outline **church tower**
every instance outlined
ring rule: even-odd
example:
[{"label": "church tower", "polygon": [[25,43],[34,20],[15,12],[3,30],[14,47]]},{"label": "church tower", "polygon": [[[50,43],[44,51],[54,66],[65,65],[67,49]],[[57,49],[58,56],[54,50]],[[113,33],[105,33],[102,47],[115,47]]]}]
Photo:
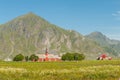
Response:
[{"label": "church tower", "polygon": [[48,55],[48,49],[46,47],[45,55]]},{"label": "church tower", "polygon": [[45,61],[49,61],[48,54],[48,49],[46,47],[45,56]]}]

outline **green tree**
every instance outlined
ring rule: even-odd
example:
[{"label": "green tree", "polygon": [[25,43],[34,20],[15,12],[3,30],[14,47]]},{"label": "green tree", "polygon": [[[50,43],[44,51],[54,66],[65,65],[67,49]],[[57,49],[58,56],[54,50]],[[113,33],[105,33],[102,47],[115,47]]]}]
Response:
[{"label": "green tree", "polygon": [[34,61],[36,61],[40,58],[34,54],[32,54],[29,59],[29,60]]},{"label": "green tree", "polygon": [[84,60],[85,58],[84,54],[74,53],[67,53],[62,56],[62,60],[66,61],[64,60],[72,61],[76,60],[76,61],[80,60]]},{"label": "green tree", "polygon": [[67,53],[62,56],[62,60],[70,60],[68,61],[74,60],[74,55],[70,53]]},{"label": "green tree", "polygon": [[20,54],[16,55],[13,59],[13,61],[23,61],[24,57],[22,54]]},{"label": "green tree", "polygon": [[66,56],[67,55],[63,54],[61,59],[65,61],[66,60]]},{"label": "green tree", "polygon": [[28,61],[29,61],[29,57],[27,56],[25,56],[25,60]]},{"label": "green tree", "polygon": [[79,60],[84,60],[85,59],[85,55],[83,54],[75,53],[74,56],[74,60],[78,61]]}]

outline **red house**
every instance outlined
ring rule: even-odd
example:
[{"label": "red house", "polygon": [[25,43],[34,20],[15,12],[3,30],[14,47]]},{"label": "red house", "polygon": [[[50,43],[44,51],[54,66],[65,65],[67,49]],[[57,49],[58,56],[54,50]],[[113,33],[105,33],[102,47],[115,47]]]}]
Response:
[{"label": "red house", "polygon": [[105,54],[101,54],[97,59],[98,60],[111,60],[112,58],[113,57],[109,57]]},{"label": "red house", "polygon": [[61,57],[57,55],[53,54],[49,54],[47,48],[45,54],[37,54],[37,55],[39,58],[38,62],[39,60],[39,62],[48,61],[61,61]]}]

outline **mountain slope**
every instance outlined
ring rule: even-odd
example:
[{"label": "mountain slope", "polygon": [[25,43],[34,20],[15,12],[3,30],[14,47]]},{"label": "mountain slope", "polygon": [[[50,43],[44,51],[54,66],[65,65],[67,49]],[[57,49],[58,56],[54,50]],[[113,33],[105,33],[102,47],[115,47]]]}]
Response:
[{"label": "mountain slope", "polygon": [[86,35],[86,37],[97,42],[99,44],[101,45],[99,46],[102,46],[106,52],[112,53],[113,54],[117,56],[118,54],[119,56],[120,51],[119,46],[120,48],[120,41],[116,40],[112,40],[107,37],[101,33],[99,32],[94,32],[88,35]]},{"label": "mountain slope", "polygon": [[21,16],[20,16],[9,22],[5,24],[1,25],[0,26],[0,59],[11,58],[15,55],[20,53],[25,55],[29,55],[35,53],[35,54],[40,53],[44,53],[46,47],[47,48],[48,48],[50,53],[54,53],[61,54],[67,52],[79,52],[83,53],[87,56],[91,56],[95,58],[96,58],[93,54],[95,55],[100,52],[104,52],[104,50],[95,42],[91,40],[87,39],[83,36],[77,32],[75,31],[69,30],[65,30],[55,25],[51,24],[47,21],[40,17],[32,13],[28,13],[28,14]]}]

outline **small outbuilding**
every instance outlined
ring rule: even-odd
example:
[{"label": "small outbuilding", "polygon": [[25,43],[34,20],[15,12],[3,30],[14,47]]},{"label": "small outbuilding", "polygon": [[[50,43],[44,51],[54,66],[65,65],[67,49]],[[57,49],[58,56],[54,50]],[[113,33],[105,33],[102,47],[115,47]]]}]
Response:
[{"label": "small outbuilding", "polygon": [[112,60],[112,57],[110,57],[105,54],[101,54],[98,58],[97,56],[97,60]]}]

